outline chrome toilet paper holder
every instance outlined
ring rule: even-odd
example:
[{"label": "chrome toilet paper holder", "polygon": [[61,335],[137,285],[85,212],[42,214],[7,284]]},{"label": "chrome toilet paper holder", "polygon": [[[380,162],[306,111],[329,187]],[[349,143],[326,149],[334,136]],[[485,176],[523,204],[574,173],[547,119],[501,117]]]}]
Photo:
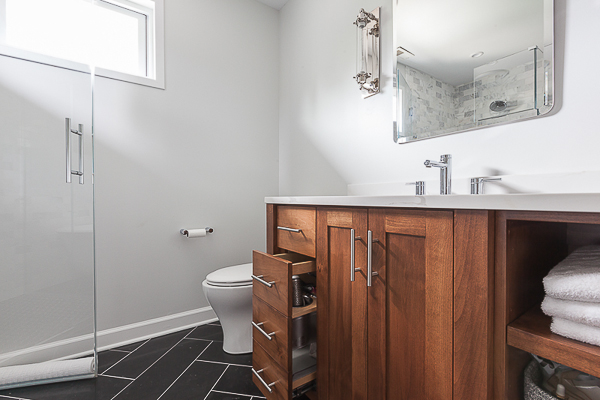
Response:
[{"label": "chrome toilet paper holder", "polygon": [[[180,234],[186,236],[188,236],[189,232],[190,229],[180,229]],[[207,234],[212,234],[214,231],[214,229],[210,227],[206,227],[205,229]]]}]

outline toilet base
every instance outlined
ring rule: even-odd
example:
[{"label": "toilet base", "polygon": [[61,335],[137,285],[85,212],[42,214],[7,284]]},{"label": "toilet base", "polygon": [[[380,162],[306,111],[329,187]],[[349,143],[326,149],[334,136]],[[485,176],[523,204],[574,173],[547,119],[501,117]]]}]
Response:
[{"label": "toilet base", "polygon": [[226,353],[235,355],[244,354],[252,353],[252,285],[231,287],[215,286],[211,285],[204,281],[202,285],[206,297],[218,318],[221,324],[223,332],[223,349]]}]

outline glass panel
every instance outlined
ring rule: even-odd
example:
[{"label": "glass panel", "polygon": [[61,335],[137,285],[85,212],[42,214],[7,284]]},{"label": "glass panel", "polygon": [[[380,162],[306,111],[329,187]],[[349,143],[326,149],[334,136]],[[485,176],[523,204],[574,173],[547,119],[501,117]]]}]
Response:
[{"label": "glass panel", "polygon": [[121,72],[143,76],[147,76],[146,59],[146,15],[104,1],[77,0],[6,0],[6,45],[63,59],[84,63]]},{"label": "glass panel", "polygon": [[[93,195],[92,100],[91,75],[7,57],[0,55],[0,326],[0,388],[76,376],[93,377],[96,369],[95,347]],[[84,184],[80,184],[78,176],[72,174],[72,183],[67,183],[65,118],[72,118],[73,130],[83,125]],[[71,132],[71,170],[79,170],[79,136]],[[56,361],[74,358],[79,360]]]}]

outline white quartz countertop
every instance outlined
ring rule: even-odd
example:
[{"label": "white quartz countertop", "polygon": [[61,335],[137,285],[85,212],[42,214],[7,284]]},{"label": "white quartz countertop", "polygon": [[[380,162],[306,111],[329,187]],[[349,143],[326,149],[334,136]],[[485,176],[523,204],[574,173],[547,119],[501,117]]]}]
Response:
[{"label": "white quartz countertop", "polygon": [[470,209],[503,210],[553,211],[572,212],[600,212],[600,193],[587,193],[577,194],[506,194],[472,195],[449,195],[445,196],[439,195],[413,196],[406,195],[400,196],[310,196],[288,197],[266,197],[265,202],[269,204],[296,205],[348,206],[384,207],[445,209]]}]

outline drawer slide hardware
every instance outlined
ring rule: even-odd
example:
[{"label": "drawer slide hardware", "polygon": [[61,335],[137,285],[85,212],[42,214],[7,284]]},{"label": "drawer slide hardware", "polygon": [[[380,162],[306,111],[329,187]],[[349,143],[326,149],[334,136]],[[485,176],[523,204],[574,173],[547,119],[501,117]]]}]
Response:
[{"label": "drawer slide hardware", "polygon": [[277,282],[273,281],[271,282],[267,282],[261,278],[265,277],[262,275],[258,276],[252,275],[251,276],[252,278],[257,281],[270,288],[272,288],[275,283]]},{"label": "drawer slide hardware", "polygon": [[257,324],[253,321],[251,321],[252,325],[261,333],[270,341],[271,341],[276,334],[276,332],[267,333],[267,332],[260,327],[264,325],[264,323],[262,322]]},{"label": "drawer slide hardware", "polygon": [[253,367],[252,370],[253,373],[270,393],[274,392],[273,391],[271,388],[272,386],[276,384],[276,382],[275,382],[268,384],[267,384],[259,374],[263,372],[265,370],[263,369],[256,371]]},{"label": "drawer slide hardware", "polygon": [[279,230],[291,232],[296,233],[301,233],[302,231],[301,229],[297,229],[285,227],[282,227],[278,226],[277,229]]}]

